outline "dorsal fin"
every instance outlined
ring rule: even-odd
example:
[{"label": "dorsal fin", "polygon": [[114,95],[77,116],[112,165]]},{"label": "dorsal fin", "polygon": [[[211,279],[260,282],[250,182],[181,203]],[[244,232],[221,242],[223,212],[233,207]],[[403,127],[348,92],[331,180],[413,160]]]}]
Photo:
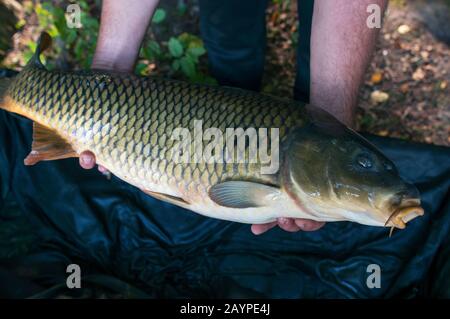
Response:
[{"label": "dorsal fin", "polygon": [[51,46],[52,40],[51,36],[47,33],[46,32],[42,32],[39,39],[37,44],[35,53],[30,61],[30,63],[34,64],[34,66],[42,68],[44,68],[44,67],[40,58],[41,53]]}]

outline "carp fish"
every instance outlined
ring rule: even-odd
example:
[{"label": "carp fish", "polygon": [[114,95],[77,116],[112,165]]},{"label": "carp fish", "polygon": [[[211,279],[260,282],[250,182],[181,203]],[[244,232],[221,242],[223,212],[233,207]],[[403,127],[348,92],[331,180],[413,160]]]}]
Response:
[{"label": "carp fish", "polygon": [[[235,88],[210,86],[154,77],[142,77],[98,70],[84,71],[48,71],[41,62],[40,55],[51,43],[51,37],[43,32],[33,57],[20,73],[13,78],[1,80],[0,108],[33,120],[33,135],[32,150],[23,163],[30,165],[43,161],[75,157],[87,150],[95,154],[96,161],[118,177],[152,196],[209,217],[254,224],[272,222],[278,217],[303,218],[319,221],[351,221],[366,225],[402,228],[413,219],[424,214],[417,188],[401,178],[393,162],[363,137],[320,108],[294,101]],[[211,129],[222,132],[235,128],[232,146],[216,143],[211,153],[214,160],[183,156],[202,148],[206,150],[214,134],[199,136],[198,132],[186,142],[174,137],[174,132],[191,133],[200,121],[204,133]],[[245,160],[253,154],[248,131],[260,133],[264,127],[277,134],[259,134],[256,146],[260,148],[271,146],[270,152],[256,154],[253,161]],[[267,157],[272,158],[273,170],[267,169]],[[230,161],[236,153],[243,155],[239,161]],[[238,144],[237,137],[244,137],[248,143]],[[191,138],[201,141],[193,145]],[[220,151],[229,155],[220,157]]]}]

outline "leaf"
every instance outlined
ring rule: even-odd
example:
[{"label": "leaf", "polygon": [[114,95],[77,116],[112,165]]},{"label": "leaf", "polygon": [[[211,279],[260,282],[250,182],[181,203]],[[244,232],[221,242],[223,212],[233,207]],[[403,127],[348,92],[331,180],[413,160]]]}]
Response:
[{"label": "leaf", "polygon": [[158,24],[165,20],[166,16],[166,11],[164,9],[158,8],[154,13],[152,20],[153,23]]},{"label": "leaf", "polygon": [[400,25],[397,30],[398,33],[403,35],[404,34],[408,33],[412,30],[411,29],[408,25],[404,24],[402,25]]},{"label": "leaf", "polygon": [[29,62],[29,60],[33,57],[34,53],[33,51],[25,51],[23,54],[23,56],[25,64]]},{"label": "leaf", "polygon": [[77,2],[80,6],[83,11],[89,11],[89,4],[85,1],[77,1]]},{"label": "leaf", "polygon": [[171,37],[168,43],[169,51],[172,56],[177,58],[182,56],[184,50],[182,45],[178,39]]},{"label": "leaf", "polygon": [[178,71],[180,68],[180,61],[178,60],[174,60],[172,63],[172,68],[174,71]]},{"label": "leaf", "polygon": [[75,45],[74,50],[74,52],[76,56],[77,60],[82,60],[82,57],[84,49],[83,42],[79,40]]},{"label": "leaf", "polygon": [[193,78],[194,77],[196,73],[195,64],[193,60],[188,56],[186,56],[180,59],[180,64],[182,72],[189,78]]},{"label": "leaf", "polygon": [[189,48],[186,53],[186,55],[190,57],[196,65],[198,62],[198,57],[206,53],[206,51],[204,48],[200,47],[195,47],[197,48]]},{"label": "leaf", "polygon": [[15,28],[18,29],[23,28],[21,27],[25,26],[26,22],[26,20],[22,18],[23,19],[21,19],[16,23]]},{"label": "leaf", "polygon": [[77,32],[73,29],[67,29],[66,39],[66,43],[69,45],[71,45],[77,38]]},{"label": "leaf", "polygon": [[206,49],[203,47],[192,47],[194,48],[190,48],[186,51],[194,56],[198,57],[204,55],[206,53]]},{"label": "leaf", "polygon": [[177,10],[179,15],[182,16],[187,12],[187,5],[183,2],[185,1],[178,1]]},{"label": "leaf", "polygon": [[147,72],[146,71],[148,66],[146,65],[148,64],[142,63],[138,63],[136,66],[136,73],[138,73],[140,75],[146,75]]},{"label": "leaf", "polygon": [[371,83],[375,85],[375,84],[379,84],[382,80],[383,78],[383,74],[381,72],[377,71],[373,73],[371,77]]},{"label": "leaf", "polygon": [[419,69],[418,67],[414,73],[413,73],[412,77],[415,81],[419,81],[424,79],[425,77],[425,73],[419,66]]},{"label": "leaf", "polygon": [[178,40],[182,43],[184,47],[189,48],[200,47],[204,47],[202,39],[194,35],[185,32],[178,36]]},{"label": "leaf", "polygon": [[153,60],[157,58],[157,57],[161,55],[161,50],[160,46],[157,41],[152,40],[151,39],[143,49],[144,57],[149,60]]},{"label": "leaf", "polygon": [[375,104],[382,103],[386,102],[389,98],[389,95],[385,92],[377,90],[372,92],[370,98],[371,96],[371,101]]},{"label": "leaf", "polygon": [[37,43],[33,41],[28,41],[30,42],[27,42],[26,46],[27,44],[27,46],[30,50],[30,51],[34,53],[35,52],[37,47]]}]

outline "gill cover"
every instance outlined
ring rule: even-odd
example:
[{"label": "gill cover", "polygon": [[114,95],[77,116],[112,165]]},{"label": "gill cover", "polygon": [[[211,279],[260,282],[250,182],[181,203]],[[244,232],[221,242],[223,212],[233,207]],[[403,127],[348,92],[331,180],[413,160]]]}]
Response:
[{"label": "gill cover", "polygon": [[[310,197],[316,198],[330,196],[329,180],[327,177],[328,173],[326,170],[327,166],[322,163],[329,161],[328,155],[325,151],[330,140],[342,136],[350,130],[342,123],[325,111],[317,107],[307,105],[305,108],[305,116],[308,120],[304,127],[295,128],[289,135],[283,146],[283,152],[284,156],[281,174],[282,183],[291,197],[296,201],[298,205],[304,208],[298,197],[298,191],[300,190]],[[317,178],[321,176],[324,178]]]}]

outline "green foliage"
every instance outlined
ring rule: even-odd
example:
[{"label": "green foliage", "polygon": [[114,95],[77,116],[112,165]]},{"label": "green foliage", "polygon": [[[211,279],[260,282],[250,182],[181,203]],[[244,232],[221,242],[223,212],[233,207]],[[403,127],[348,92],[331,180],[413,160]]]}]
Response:
[{"label": "green foliage", "polygon": [[[97,19],[91,16],[89,10],[89,6],[86,0],[80,0],[76,2],[81,8],[80,17],[82,28],[68,28],[64,8],[55,6],[51,2],[47,2],[32,4],[26,3],[26,11],[35,11],[38,21],[40,30],[48,32],[57,44],[52,47],[52,54],[57,57],[64,51],[68,53],[68,56],[73,58],[73,63],[80,65],[85,68],[89,67],[92,61],[93,55],[95,50],[96,38],[99,26]],[[36,44],[33,42],[29,42],[24,53],[25,63],[31,58],[35,50]],[[49,69],[54,67],[53,62],[48,65]],[[24,25],[20,21],[16,27],[20,27]]]},{"label": "green foliage", "polygon": [[187,6],[185,2],[183,1],[178,1],[177,8],[177,12],[179,16],[182,16],[186,14],[187,10]]},{"label": "green foliage", "polygon": [[[78,4],[81,9],[81,28],[69,28],[66,19],[66,6],[59,4],[54,5],[52,1],[24,1],[25,14],[29,17],[35,14],[38,21],[38,32],[46,31],[52,36],[55,44],[49,54],[53,58],[48,61],[47,66],[51,69],[56,67],[57,59],[62,56],[68,60],[69,64],[81,66],[83,68],[89,68],[93,58],[99,26],[98,18],[92,15],[92,0],[78,0],[69,2]],[[194,82],[215,83],[215,80],[208,76],[201,69],[201,59],[206,53],[202,40],[196,36],[185,32],[177,36],[172,36],[167,40],[158,40],[151,38],[144,41],[140,53],[140,57],[135,70],[139,75],[149,75],[160,66],[169,71],[169,75]],[[157,8],[152,18],[152,24],[162,25],[167,22],[167,12],[161,8]],[[28,61],[34,54],[36,47],[35,41],[29,40],[23,53],[23,60]],[[179,6],[174,9],[176,15],[183,15],[187,11],[187,6]],[[16,24],[16,28],[21,28],[26,25],[26,20],[24,19]]]},{"label": "green foliage", "polygon": [[164,9],[161,9],[159,8],[155,10],[152,20],[152,23],[158,24],[164,21],[166,17],[166,13]]},{"label": "green foliage", "polygon": [[[146,60],[150,62],[165,62],[169,64],[174,75],[183,78],[185,78],[192,82],[201,83],[216,84],[215,80],[200,70],[199,66],[201,57],[206,54],[203,42],[200,38],[194,35],[186,33],[183,33],[177,37],[172,37],[165,43],[161,45],[154,40],[151,40],[146,43],[141,51],[141,56]],[[148,64],[141,62],[136,65],[136,72],[142,75],[148,75]]]},{"label": "green foliage", "polygon": [[279,5],[285,4],[289,4],[290,2],[290,0],[273,0],[273,3]]},{"label": "green foliage", "polygon": [[169,39],[168,46],[171,55],[175,58],[178,58],[182,56],[183,54],[183,47],[179,40],[173,37]]},{"label": "green foliage", "polygon": [[[186,33],[183,33],[173,42],[179,44],[182,49],[177,51],[176,50],[176,54],[172,54],[173,59],[172,68],[175,71],[179,71],[190,80],[194,82],[210,83],[212,84],[216,82],[212,78],[205,75],[198,71],[198,66],[200,57],[206,53],[203,42],[200,38],[194,35]],[[169,48],[170,46],[170,40],[169,42]]]}]

